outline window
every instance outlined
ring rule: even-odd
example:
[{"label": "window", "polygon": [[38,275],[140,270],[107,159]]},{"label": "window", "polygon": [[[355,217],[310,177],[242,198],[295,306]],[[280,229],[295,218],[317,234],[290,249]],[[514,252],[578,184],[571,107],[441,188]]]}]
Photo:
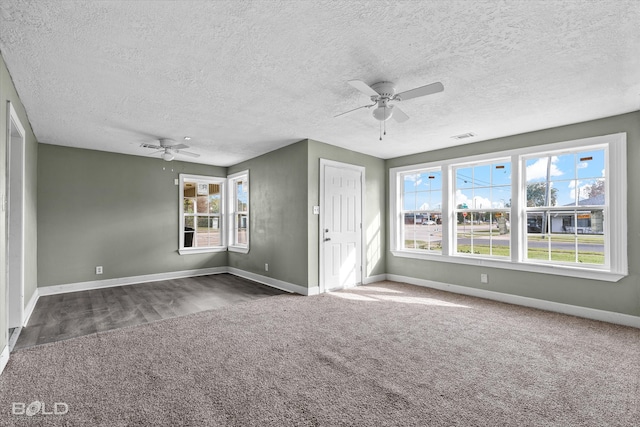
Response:
[{"label": "window", "polygon": [[626,133],[616,134],[430,163],[400,167],[390,169],[390,219],[391,253],[396,256],[580,277],[616,281],[628,274],[626,206]]},{"label": "window", "polygon": [[180,191],[180,236],[179,253],[184,254],[223,251],[227,250],[246,253],[249,251],[249,171],[244,171],[225,178],[181,174],[179,179]]},{"label": "window", "polygon": [[526,247],[525,258],[532,262],[545,262],[563,264],[579,264],[606,265],[605,244],[607,233],[605,229],[608,210],[605,169],[606,146],[591,148],[587,151],[575,149],[564,152],[547,153],[543,156],[536,155],[523,157],[526,191]]},{"label": "window", "polygon": [[230,226],[229,237],[229,250],[239,252],[248,252],[249,242],[249,171],[244,171],[228,177],[229,189],[229,222]]},{"label": "window", "polygon": [[181,199],[180,208],[180,254],[225,250],[223,231],[224,184],[226,180],[221,178],[180,174]]},{"label": "window", "polygon": [[453,169],[455,178],[454,191],[455,196],[454,221],[456,238],[455,243],[456,253],[474,256],[510,258],[510,230],[511,168],[510,159],[501,159],[486,163],[457,165]]},{"label": "window", "polygon": [[434,169],[420,170],[402,173],[400,177],[403,187],[402,196],[402,218],[401,231],[402,235],[401,242],[403,249],[419,249],[441,254],[442,228],[442,175],[439,168]]}]

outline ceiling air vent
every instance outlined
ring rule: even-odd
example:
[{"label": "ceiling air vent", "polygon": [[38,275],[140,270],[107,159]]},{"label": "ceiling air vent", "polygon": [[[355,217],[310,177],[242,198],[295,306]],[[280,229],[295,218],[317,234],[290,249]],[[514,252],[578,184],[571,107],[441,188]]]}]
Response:
[{"label": "ceiling air vent", "polygon": [[469,133],[466,133],[458,135],[452,136],[451,138],[455,139],[460,140],[468,138],[474,137],[477,135],[469,131]]}]

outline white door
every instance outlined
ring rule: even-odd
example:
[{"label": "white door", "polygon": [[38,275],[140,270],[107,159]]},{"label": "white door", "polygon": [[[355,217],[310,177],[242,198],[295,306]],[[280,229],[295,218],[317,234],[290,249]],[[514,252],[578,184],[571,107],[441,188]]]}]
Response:
[{"label": "white door", "polygon": [[354,286],[362,282],[362,199],[364,168],[358,166],[321,159],[320,170],[321,195],[320,242],[320,291],[322,292]]}]

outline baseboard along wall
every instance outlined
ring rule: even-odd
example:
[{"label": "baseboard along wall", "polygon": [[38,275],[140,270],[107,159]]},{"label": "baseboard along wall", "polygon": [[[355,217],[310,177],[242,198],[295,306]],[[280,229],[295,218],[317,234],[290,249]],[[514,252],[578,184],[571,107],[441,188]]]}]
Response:
[{"label": "baseboard along wall", "polygon": [[83,291],[96,289],[145,283],[184,278],[227,273],[231,274],[288,292],[309,296],[320,294],[318,286],[307,288],[302,286],[246,271],[232,267],[214,267],[212,268],[198,269],[164,273],[91,281],[73,283],[40,287],[34,292],[25,308],[23,326],[26,326],[40,296],[44,296]]}]

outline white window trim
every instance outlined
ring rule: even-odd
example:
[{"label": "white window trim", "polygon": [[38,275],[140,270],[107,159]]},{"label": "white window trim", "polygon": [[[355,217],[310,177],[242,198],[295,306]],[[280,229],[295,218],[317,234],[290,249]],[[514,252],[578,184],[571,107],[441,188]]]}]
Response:
[{"label": "white window trim", "polygon": [[234,240],[235,232],[236,197],[234,185],[239,180],[237,179],[246,177],[246,181],[249,183],[248,190],[249,201],[247,207],[247,217],[250,218],[250,196],[251,186],[249,182],[249,170],[245,170],[228,176],[228,205],[227,224],[228,230],[227,234],[228,238],[228,250],[231,252],[243,253],[245,254],[249,252],[250,246],[250,220],[247,221],[247,244],[243,245],[235,244]]},{"label": "white window trim", "polygon": [[[627,185],[626,132],[608,135],[542,145],[447,160],[390,168],[389,175],[390,202],[389,206],[390,238],[391,253],[398,257],[489,267],[615,282],[628,275],[627,240]],[[605,144],[609,146],[605,155],[608,205],[610,210],[605,251],[609,250],[609,268],[590,267],[567,265],[534,263],[525,260],[521,243],[525,238],[522,223],[527,220],[523,218],[524,176],[521,159],[529,155]],[[511,238],[511,260],[504,260],[492,258],[470,257],[453,253],[454,246],[453,207],[455,201],[450,195],[453,181],[452,172],[455,165],[486,161],[510,156],[512,177]],[[446,229],[443,233],[442,254],[427,253],[423,251],[402,249],[399,228],[401,221],[401,183],[399,179],[400,174],[434,167],[441,167],[443,179],[443,216],[446,220]]]},{"label": "white window trim", "polygon": [[184,247],[184,215],[183,190],[185,181],[198,181],[219,184],[221,193],[221,206],[220,219],[223,223],[220,228],[221,232],[221,242],[226,242],[225,230],[226,228],[224,222],[226,221],[225,210],[225,198],[226,178],[207,176],[183,174],[179,174],[179,226],[178,233],[179,247],[178,251],[180,255],[197,254],[219,252],[223,252],[227,250],[227,246],[223,245],[214,247]]}]

